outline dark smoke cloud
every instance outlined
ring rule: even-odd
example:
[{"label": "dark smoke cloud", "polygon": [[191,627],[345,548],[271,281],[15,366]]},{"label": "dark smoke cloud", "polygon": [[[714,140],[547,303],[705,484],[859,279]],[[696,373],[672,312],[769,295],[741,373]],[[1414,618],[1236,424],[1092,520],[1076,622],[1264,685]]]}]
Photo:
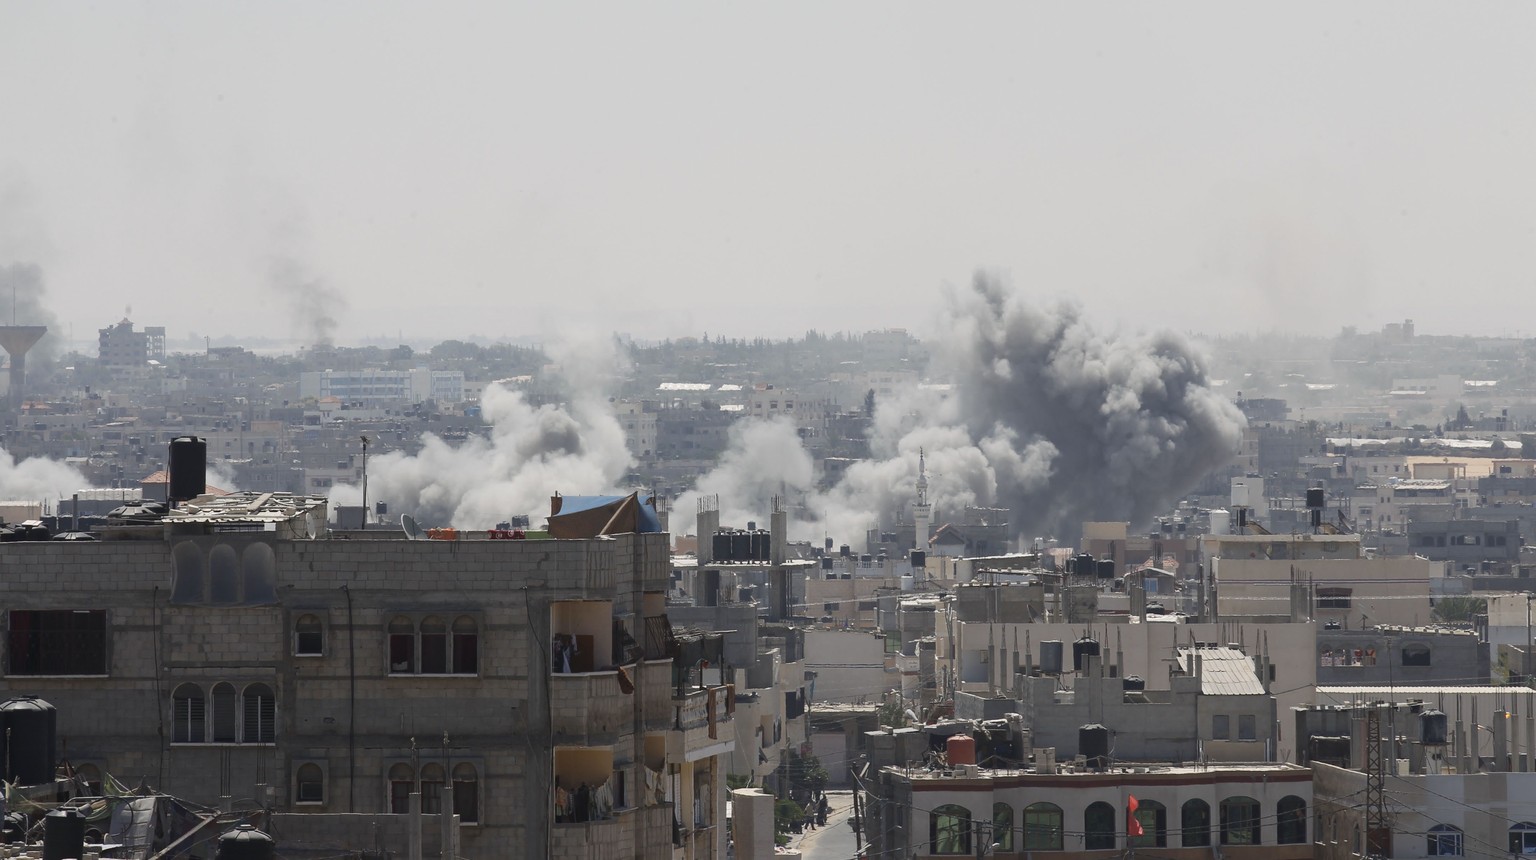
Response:
[{"label": "dark smoke cloud", "polygon": [[276,292],[285,301],[297,331],[311,347],[332,346],[340,316],[346,312],[348,305],[345,295],[295,260],[286,257],[272,261],[270,280]]},{"label": "dark smoke cloud", "polygon": [[[805,457],[789,456],[784,450],[800,448],[792,426],[768,423],[739,427],[719,467],[698,481],[699,492],[719,495],[724,522],[761,516],[763,487],[775,487],[802,501],[810,520],[798,524],[800,536],[858,540],[866,529],[910,517],[920,451],[926,454],[930,492],[938,522],[957,518],[965,505],[1008,508],[1019,536],[1074,534],[1084,520],[1144,522],[1165,510],[1209,472],[1234,455],[1245,422],[1238,410],[1208,387],[1204,365],[1189,343],[1173,334],[1119,338],[1096,332],[1074,305],[1047,307],[1031,304],[988,275],[978,274],[969,289],[950,293],[933,346],[953,382],[951,390],[916,388],[878,404],[869,440],[874,457],[850,467],[836,486],[817,493]],[[676,509],[692,510],[690,497],[683,498]]]},{"label": "dark smoke cloud", "polygon": [[43,271],[38,265],[26,261],[0,265],[0,325],[32,325],[45,325],[50,331],[28,354],[29,368],[36,362],[54,358],[61,332],[57,318],[45,303],[46,289]]},{"label": "dark smoke cloud", "polygon": [[998,477],[997,504],[1012,509],[1016,524],[1061,530],[1090,519],[1143,523],[1167,508],[1211,470],[1233,457],[1245,422],[1238,410],[1208,386],[1205,364],[1186,340],[1170,332],[1122,339],[1097,332],[1072,304],[1048,308],[1031,304],[990,276],[977,274],[969,291],[953,294],[948,310],[949,331],[938,347],[944,350],[958,382],[954,404],[958,417],[987,456]]}]

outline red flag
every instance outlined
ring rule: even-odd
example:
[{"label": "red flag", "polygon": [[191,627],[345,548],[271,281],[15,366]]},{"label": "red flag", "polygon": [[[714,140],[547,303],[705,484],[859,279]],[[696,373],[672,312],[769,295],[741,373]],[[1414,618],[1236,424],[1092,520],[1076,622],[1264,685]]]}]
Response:
[{"label": "red flag", "polygon": [[1143,828],[1136,816],[1139,804],[1134,795],[1128,795],[1127,810],[1127,836],[1142,836],[1144,832]]}]

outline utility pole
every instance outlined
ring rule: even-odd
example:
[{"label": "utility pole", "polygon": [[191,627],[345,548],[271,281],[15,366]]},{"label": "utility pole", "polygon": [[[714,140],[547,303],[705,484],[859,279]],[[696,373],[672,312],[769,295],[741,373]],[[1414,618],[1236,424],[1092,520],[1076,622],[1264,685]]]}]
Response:
[{"label": "utility pole", "polygon": [[367,462],[369,439],[366,435],[360,436],[362,448],[362,491],[363,525],[365,529],[369,518],[367,497],[368,481]]},{"label": "utility pole", "polygon": [[1365,849],[1367,854],[1385,857],[1391,857],[1391,834],[1385,824],[1384,795],[1384,774],[1385,764],[1383,755],[1380,710],[1378,705],[1369,705],[1366,714],[1366,760],[1365,819],[1366,841]]}]

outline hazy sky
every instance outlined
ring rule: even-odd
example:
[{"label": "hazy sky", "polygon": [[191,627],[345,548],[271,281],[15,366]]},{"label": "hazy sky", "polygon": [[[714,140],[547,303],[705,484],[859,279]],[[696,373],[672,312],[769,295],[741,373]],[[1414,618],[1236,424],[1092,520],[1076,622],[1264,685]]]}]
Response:
[{"label": "hazy sky", "polygon": [[1255,4],[554,3],[10,3],[0,6],[0,263],[35,260],[46,270],[50,304],[80,340],[131,310],[134,322],[186,333],[305,337],[299,314],[333,310],[338,338],[533,335],[578,325],[651,337],[685,334],[772,335],[899,326],[923,332],[945,283],[966,283],[976,266],[1000,270],[1033,296],[1074,296],[1105,325],[1333,331],[1413,316],[1421,333],[1536,331],[1536,7],[1526,4]]}]

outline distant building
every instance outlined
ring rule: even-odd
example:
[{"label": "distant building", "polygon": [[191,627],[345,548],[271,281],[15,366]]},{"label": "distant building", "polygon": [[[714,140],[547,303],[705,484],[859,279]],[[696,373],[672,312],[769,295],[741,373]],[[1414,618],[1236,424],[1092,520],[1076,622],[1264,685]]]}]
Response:
[{"label": "distant building", "polygon": [[144,365],[151,360],[159,361],[165,359],[165,327],[147,327],[141,331],[135,331],[131,321],[125,318],[118,323],[99,330],[99,363],[106,366],[127,367]]},{"label": "distant building", "polygon": [[446,404],[459,403],[465,399],[465,382],[463,371],[418,368],[407,371],[372,369],[349,371],[328,370],[303,372],[300,379],[300,398],[320,400],[333,397],[345,403],[374,407],[389,404],[413,404],[430,400]]}]

